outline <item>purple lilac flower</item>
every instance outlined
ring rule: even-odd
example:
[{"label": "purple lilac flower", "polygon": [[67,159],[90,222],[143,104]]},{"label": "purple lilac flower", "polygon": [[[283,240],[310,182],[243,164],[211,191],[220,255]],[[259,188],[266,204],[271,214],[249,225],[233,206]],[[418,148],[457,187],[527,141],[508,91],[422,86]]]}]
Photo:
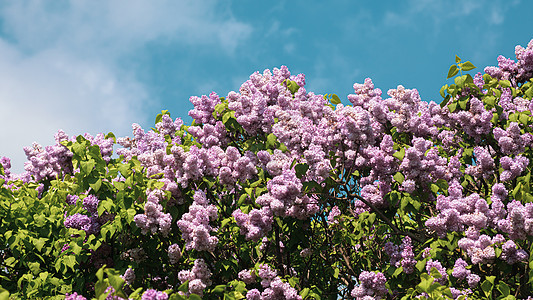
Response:
[{"label": "purple lilac flower", "polygon": [[67,228],[72,228],[86,231],[87,235],[98,233],[100,228],[100,224],[97,217],[84,215],[79,213],[67,217],[65,212],[64,226]]},{"label": "purple lilac flower", "polygon": [[144,214],[139,214],[134,217],[135,224],[141,229],[142,234],[147,234],[149,231],[152,235],[159,231],[165,236],[170,232],[172,218],[170,214],[162,212],[163,208],[159,201],[165,197],[163,191],[159,190],[147,190],[147,201],[144,207]]},{"label": "purple lilac flower", "polygon": [[144,300],[166,300],[168,299],[168,295],[166,293],[162,292],[152,289],[147,289],[143,294],[141,299]]},{"label": "purple lilac flower", "polygon": [[67,194],[66,199],[67,204],[71,205],[75,205],[79,199],[80,198],[76,195],[68,195]]},{"label": "purple lilac flower", "polygon": [[339,210],[338,206],[333,206],[333,207],[328,215],[327,219],[327,223],[330,225],[337,224],[338,222],[339,221],[334,219],[341,214],[340,210]]},{"label": "purple lilac flower", "polygon": [[180,260],[181,256],[181,250],[178,244],[173,244],[171,245],[170,245],[167,252],[168,252],[169,260],[171,264],[175,264]]},{"label": "purple lilac flower", "polygon": [[193,268],[190,270],[183,270],[178,273],[178,279],[183,283],[189,279],[189,293],[193,293],[202,296],[204,289],[212,284],[210,278],[212,274],[209,269],[207,265],[203,259],[195,260]]},{"label": "purple lilac flower", "polygon": [[516,263],[518,262],[525,261],[529,258],[527,252],[522,249],[517,249],[517,247],[515,243],[511,240],[509,240],[502,245],[502,251],[501,258],[509,264],[511,265]]},{"label": "purple lilac flower", "polygon": [[243,270],[238,273],[238,277],[239,279],[247,284],[251,284],[255,282],[256,278],[255,273],[253,270],[251,270],[245,269],[247,270]]},{"label": "purple lilac flower", "polygon": [[447,281],[448,277],[447,273],[446,272],[446,268],[444,268],[438,260],[436,260],[430,259],[426,264],[426,271],[430,274],[431,269],[434,268],[440,273],[441,277],[442,278],[436,278],[435,281],[436,282],[440,283],[441,285],[445,285]]},{"label": "purple lilac flower", "polygon": [[122,276],[121,276],[127,284],[132,285],[136,278],[134,270],[132,268],[128,268]]},{"label": "purple lilac flower", "polygon": [[83,199],[83,207],[89,214],[93,216],[97,216],[98,215],[97,208],[100,200],[95,196],[93,195],[89,195]]},{"label": "purple lilac flower", "polygon": [[247,292],[246,297],[247,300],[261,300],[261,294],[259,290],[255,289],[252,289]]},{"label": "purple lilac flower", "polygon": [[189,212],[184,214],[177,224],[182,233],[182,237],[186,242],[185,249],[189,250],[194,249],[201,251],[213,251],[218,242],[218,238],[209,234],[215,229],[209,224],[209,221],[214,221],[218,216],[218,212],[215,205],[209,204],[205,192],[201,191],[196,191],[194,195],[194,202],[189,208]]},{"label": "purple lilac flower", "polygon": [[247,214],[245,214],[239,209],[235,210],[232,214],[237,224],[240,228],[240,234],[244,235],[247,240],[257,241],[265,236],[271,230],[273,221],[273,216],[268,207],[264,207],[260,209],[254,209]]},{"label": "purple lilac flower", "polygon": [[67,293],[65,298],[65,300],[86,300],[88,299],[81,295],[76,294],[78,293],[76,292],[75,292],[71,294]]},{"label": "purple lilac flower", "polygon": [[401,257],[402,257],[401,264],[403,268],[403,271],[407,274],[411,274],[414,270],[414,266],[415,266],[417,262],[414,258],[414,255],[410,237],[406,236],[403,240],[402,244],[402,248]]},{"label": "purple lilac flower", "polygon": [[389,292],[385,285],[386,283],[386,279],[384,275],[380,272],[375,272],[363,271],[359,276],[359,285],[354,288],[351,292],[351,296],[357,299],[364,299],[368,296],[373,297],[380,299],[385,296]]}]

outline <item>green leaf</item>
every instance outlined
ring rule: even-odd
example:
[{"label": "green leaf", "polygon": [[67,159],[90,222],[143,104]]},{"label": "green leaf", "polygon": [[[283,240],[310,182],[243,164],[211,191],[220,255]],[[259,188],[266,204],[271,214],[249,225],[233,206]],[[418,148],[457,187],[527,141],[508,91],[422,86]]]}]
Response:
[{"label": "green leaf", "polygon": [[105,135],[105,139],[107,139],[112,138],[114,142],[115,143],[116,143],[116,139],[115,135],[111,132],[109,132]]},{"label": "green leaf", "polygon": [[456,54],[455,57],[455,61],[456,63],[460,63],[461,61],[461,60]]},{"label": "green leaf", "polygon": [[203,299],[199,296],[195,294],[191,294],[189,297],[189,300],[201,300]]},{"label": "green leaf", "polygon": [[277,140],[276,136],[272,133],[270,133],[267,137],[267,143],[266,141],[267,148],[274,148],[275,145]]},{"label": "green leaf", "polygon": [[500,86],[504,87],[502,88],[507,88],[511,87],[511,84],[509,80],[500,80],[499,82]]},{"label": "green leaf", "polygon": [[533,85],[527,89],[524,93],[526,97],[527,98],[531,100],[533,97]]},{"label": "green leaf", "polygon": [[102,182],[100,178],[99,179],[92,183],[89,183],[89,186],[96,192],[98,192],[99,191],[102,184]]},{"label": "green leaf", "polygon": [[419,271],[420,272],[422,272],[424,269],[426,264],[426,260],[421,260],[417,262],[415,266]]},{"label": "green leaf", "polygon": [[33,243],[39,252],[40,251],[41,251],[44,245],[48,239],[46,238],[42,238],[42,237],[38,239],[33,239]]},{"label": "green leaf", "polygon": [[84,174],[89,174],[93,170],[96,165],[96,162],[92,159],[85,161],[81,161],[80,164],[81,172],[82,170]]},{"label": "green leaf", "polygon": [[9,300],[10,292],[6,290],[1,287],[0,288],[0,300]]},{"label": "green leaf", "polygon": [[454,79],[455,84],[459,87],[465,86],[464,85],[466,79],[466,77],[464,74],[463,76],[459,76]]},{"label": "green leaf", "polygon": [[335,267],[333,277],[337,279],[338,279],[340,272],[340,270],[339,269]]},{"label": "green leaf", "polygon": [[450,95],[446,95],[446,96],[442,102],[441,100],[440,107],[443,108],[447,105],[447,104],[451,98],[451,96]]},{"label": "green leaf", "polygon": [[466,61],[466,62],[462,64],[461,69],[464,71],[468,71],[472,70],[476,68],[470,61]]},{"label": "green leaf", "polygon": [[448,86],[447,84],[443,86],[442,86],[440,90],[440,95],[444,98],[446,97],[445,92],[447,90]]},{"label": "green leaf", "polygon": [[304,163],[298,163],[300,164],[296,164],[295,167],[296,176],[299,178],[301,178],[306,174],[308,169],[309,169],[309,165],[308,165]]},{"label": "green leaf", "polygon": [[398,158],[400,161],[404,159],[403,158],[405,154],[405,148],[401,148],[401,149],[393,154],[393,157]]},{"label": "green leaf", "polygon": [[529,125],[529,115],[525,113],[520,113],[519,116],[519,122],[524,125]]},{"label": "green leaf", "polygon": [[29,261],[28,266],[30,270],[34,275],[38,275],[41,272],[40,265],[38,262],[30,262]]},{"label": "green leaf", "polygon": [[418,289],[423,292],[427,292],[429,289],[434,280],[434,279],[430,277],[427,273],[422,273],[420,277],[421,279],[421,281],[417,286]]},{"label": "green leaf", "polygon": [[457,102],[453,102],[448,105],[449,111],[453,113],[454,112],[456,111],[457,107]]},{"label": "green leaf", "polygon": [[459,71],[458,67],[456,66],[458,65],[451,65],[448,72],[447,79],[448,79],[456,75]]},{"label": "green leaf", "polygon": [[488,297],[492,294],[492,290],[494,285],[495,276],[487,276],[485,281],[481,284],[481,287],[486,296]]},{"label": "green leaf", "polygon": [[395,181],[396,181],[401,184],[405,180],[405,176],[400,172],[397,172],[393,177]]},{"label": "green leaf", "polygon": [[335,94],[330,95],[332,96],[332,99],[329,101],[333,104],[336,105],[341,103],[341,101],[339,97]]},{"label": "green leaf", "polygon": [[508,296],[510,293],[510,289],[508,285],[505,282],[501,281],[500,281],[497,288],[502,294],[504,296]]},{"label": "green leaf", "polygon": [[189,280],[186,281],[178,287],[178,291],[180,291],[186,293],[188,292],[188,288]]},{"label": "green leaf", "polygon": [[219,285],[215,286],[212,290],[213,293],[221,293],[225,291],[226,287],[226,285]]}]

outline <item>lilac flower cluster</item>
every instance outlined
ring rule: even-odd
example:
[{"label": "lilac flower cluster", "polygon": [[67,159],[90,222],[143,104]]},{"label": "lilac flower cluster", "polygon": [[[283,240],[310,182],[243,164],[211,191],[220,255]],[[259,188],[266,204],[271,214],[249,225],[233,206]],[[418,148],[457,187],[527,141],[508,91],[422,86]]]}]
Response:
[{"label": "lilac flower cluster", "polygon": [[229,109],[235,111],[235,116],[238,122],[249,134],[254,135],[260,130],[266,133],[270,133],[271,128],[274,123],[274,116],[277,109],[290,105],[292,99],[292,95],[286,87],[280,84],[291,77],[287,67],[283,66],[280,69],[274,68],[273,75],[269,70],[265,70],[262,75],[257,72],[251,75],[249,80],[242,84],[238,93],[234,92],[230,92],[227,98],[229,102]]},{"label": "lilac flower cluster", "polygon": [[207,265],[203,259],[198,259],[194,261],[194,267],[190,270],[183,270],[178,273],[178,279],[183,283],[189,279],[189,293],[193,293],[202,296],[204,289],[212,284],[210,278],[212,274],[209,270]]},{"label": "lilac flower cluster", "polygon": [[147,289],[143,294],[141,300],[167,300],[169,295],[164,292],[159,291],[152,289]]},{"label": "lilac flower cluster", "polygon": [[333,206],[329,213],[327,217],[327,222],[329,225],[338,224],[338,220],[335,220],[336,217],[342,214],[338,206]]},{"label": "lilac flower cluster", "polygon": [[72,166],[71,159],[73,154],[64,146],[60,143],[64,141],[68,141],[68,137],[61,129],[55,135],[56,145],[43,147],[36,143],[34,143],[32,147],[24,147],[24,151],[29,161],[25,162],[24,168],[30,175],[34,176],[36,182],[45,179],[53,179],[61,174],[72,173]]},{"label": "lilac flower cluster", "polygon": [[441,277],[439,278],[435,278],[435,282],[439,283],[442,285],[446,285],[446,284],[448,280],[448,276],[446,272],[446,268],[442,266],[440,262],[436,260],[431,259],[426,262],[426,270],[429,275],[430,273],[432,268],[434,268],[440,273]]},{"label": "lilac flower cluster", "polygon": [[410,237],[406,236],[403,240],[401,246],[395,245],[391,242],[385,243],[384,248],[385,253],[390,257],[390,264],[398,267],[402,266],[403,270],[406,274],[410,274],[414,271],[414,267],[417,262],[414,258],[414,255],[412,246],[412,242]]},{"label": "lilac flower cluster", "polygon": [[250,270],[246,269],[239,272],[238,275],[239,280],[243,281],[244,283],[249,284],[255,283],[256,279],[255,271],[254,270]]},{"label": "lilac flower cluster", "polygon": [[533,140],[533,136],[529,133],[521,134],[521,130],[517,122],[511,122],[505,131],[499,127],[494,128],[493,132],[494,136],[500,147],[501,152],[507,155],[515,154],[516,155],[523,152],[526,146],[529,146]]},{"label": "lilac flower cluster", "polygon": [[494,160],[492,156],[488,150],[482,147],[474,147],[474,151],[476,160],[476,165],[466,167],[465,173],[473,176],[476,178],[482,178],[489,179],[494,172],[495,166]]},{"label": "lilac flower cluster", "polygon": [[86,300],[88,299],[81,295],[76,294],[78,293],[76,292],[75,292],[71,294],[67,293],[65,298],[65,300]]},{"label": "lilac flower cluster", "polygon": [[5,180],[8,181],[11,177],[11,172],[10,170],[11,166],[11,162],[9,158],[5,157],[0,157],[0,163],[2,167],[4,175],[1,175],[0,173],[0,178]]},{"label": "lilac flower cluster", "polygon": [[203,124],[209,124],[213,125],[217,122],[213,116],[214,111],[217,104],[221,103],[220,98],[216,93],[212,92],[208,97],[204,95],[201,97],[192,96],[189,100],[194,106],[194,108],[188,112],[189,116],[193,118],[196,123]]},{"label": "lilac flower cluster", "polygon": [[351,296],[358,300],[371,299],[367,297],[375,297],[373,299],[380,299],[384,298],[388,294],[388,290],[385,285],[387,280],[383,273],[379,272],[375,272],[363,271],[359,276],[359,285],[354,288],[351,292]]},{"label": "lilac flower cluster", "polygon": [[286,215],[286,211],[294,202],[301,192],[302,184],[300,180],[296,176],[295,171],[291,170],[284,170],[282,174],[275,177],[267,183],[268,193],[260,196],[256,201],[261,206],[270,208],[274,215],[284,216]]},{"label": "lilac flower cluster", "polygon": [[225,125],[221,121],[217,121],[214,125],[208,124],[204,124],[200,126],[192,126],[188,128],[188,132],[200,142],[204,146],[209,148],[215,146],[223,147],[228,144],[229,140],[226,136],[227,132]]},{"label": "lilac flower cluster", "polygon": [[476,287],[480,280],[480,276],[476,274],[472,273],[472,271],[465,268],[469,265],[462,259],[460,258],[455,261],[455,263],[453,269],[452,276],[461,280],[465,280],[466,279],[470,288],[472,288]]},{"label": "lilac flower cluster", "polygon": [[147,190],[147,202],[145,203],[144,210],[145,210],[143,214],[137,214],[134,218],[136,225],[141,229],[143,234],[147,234],[149,231],[152,235],[160,231],[165,237],[169,233],[171,228],[172,218],[170,214],[162,212],[163,208],[161,204],[160,205],[160,200],[164,199],[165,195],[162,190]]},{"label": "lilac flower cluster", "polygon": [[486,67],[483,71],[493,77],[502,80],[509,80],[515,87],[518,84],[526,81],[533,76],[533,40],[528,43],[527,49],[518,45],[515,49],[515,53],[517,61],[516,62],[511,59],[506,58],[500,55],[498,58],[498,67]]},{"label": "lilac flower cluster", "polygon": [[406,149],[404,157],[399,167],[399,169],[405,177],[405,182],[402,186],[405,191],[410,193],[413,192],[415,187],[413,183],[420,183],[427,182],[428,178],[435,180],[442,178],[446,178],[447,174],[451,174],[448,172],[448,163],[447,159],[440,156],[437,148],[433,146],[432,142],[422,138],[418,137],[412,139],[413,147]]},{"label": "lilac flower cluster", "polygon": [[[84,198],[83,203],[83,208],[89,215],[78,213],[71,216],[67,216],[67,212],[65,212],[65,216],[64,225],[67,228],[72,228],[85,231],[87,235],[94,234],[98,233],[101,225],[97,210],[99,199],[93,195],[89,195]],[[75,201],[78,199],[77,196],[72,196],[70,198],[67,196],[67,201]]]},{"label": "lilac flower cluster", "polygon": [[298,294],[297,290],[291,287],[289,283],[281,281],[281,278],[278,276],[276,270],[271,269],[268,265],[264,264],[259,267],[258,274],[261,279],[261,284],[264,289],[262,293],[257,289],[252,289],[247,292],[246,297],[247,300],[280,300],[284,299],[291,300],[300,300],[303,298]]},{"label": "lilac flower cluster", "polygon": [[522,174],[525,170],[529,163],[529,158],[519,155],[514,158],[507,156],[501,158],[500,163],[503,170],[500,175],[501,182],[506,182],[514,179]]},{"label": "lilac flower cluster", "polygon": [[237,224],[240,228],[240,234],[245,236],[247,240],[257,241],[266,235],[272,229],[273,217],[272,213],[268,207],[264,207],[260,209],[252,209],[248,214],[244,214],[240,209],[235,210],[232,214]]},{"label": "lilac flower cluster", "polygon": [[121,277],[126,283],[127,284],[132,285],[136,278],[134,270],[132,268],[128,268]]},{"label": "lilac flower cluster", "polygon": [[218,237],[210,235],[210,232],[216,230],[208,223],[217,219],[218,213],[216,206],[209,203],[205,192],[201,191],[196,191],[193,197],[194,201],[189,208],[189,212],[184,214],[177,224],[182,233],[182,238],[186,241],[185,249],[189,250],[194,249],[200,251],[208,251],[212,252],[215,248],[218,242]]},{"label": "lilac flower cluster", "polygon": [[521,249],[517,249],[517,245],[511,240],[509,240],[502,245],[502,248],[501,259],[505,261],[509,264],[512,265],[518,262],[527,261],[527,260],[529,256],[527,252],[525,250]]},{"label": "lilac flower cluster", "polygon": [[75,195],[67,195],[66,198],[66,203],[70,205],[76,205],[77,201],[79,200],[79,196]]},{"label": "lilac flower cluster", "polygon": [[386,182],[377,182],[377,181],[370,184],[364,185],[361,190],[361,197],[369,202],[376,207],[386,207],[388,204],[385,199],[384,196],[391,191],[390,184]]},{"label": "lilac flower cluster", "polygon": [[458,247],[466,252],[470,258],[473,264],[484,263],[491,263],[496,257],[495,249],[494,245],[500,243],[506,239],[500,234],[497,235],[492,238],[485,234],[481,235],[474,227],[470,227],[465,233],[465,237],[458,241]]},{"label": "lilac flower cluster", "polygon": [[181,250],[178,244],[173,244],[171,245],[170,245],[167,251],[168,252],[169,260],[171,264],[175,264],[180,260],[181,256]]},{"label": "lilac flower cluster", "polygon": [[433,136],[437,134],[438,128],[436,127],[441,121],[439,117],[434,115],[435,112],[440,113],[440,110],[437,104],[433,102],[429,104],[421,100],[418,91],[415,89],[406,89],[400,85],[395,89],[391,89],[387,93],[391,98],[385,100],[384,103],[388,109],[387,118],[391,123],[391,124],[397,128],[399,132],[404,132],[411,133],[418,137],[422,137]]},{"label": "lilac flower cluster", "polygon": [[468,135],[475,139],[476,143],[477,142],[481,141],[482,137],[490,133],[492,129],[492,124],[491,120],[493,116],[492,111],[486,110],[482,101],[475,97],[470,99],[470,108],[468,111],[462,110],[449,114],[449,117],[459,125],[464,131]]}]

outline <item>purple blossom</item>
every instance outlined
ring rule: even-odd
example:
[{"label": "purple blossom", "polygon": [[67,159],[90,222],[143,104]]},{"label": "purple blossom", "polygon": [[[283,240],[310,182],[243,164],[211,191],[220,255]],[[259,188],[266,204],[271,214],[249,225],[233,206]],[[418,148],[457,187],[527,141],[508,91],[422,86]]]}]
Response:
[{"label": "purple blossom", "polygon": [[339,206],[333,206],[330,212],[327,217],[327,223],[330,225],[337,224],[338,222],[339,221],[334,219],[341,214],[341,212],[338,207]]},{"label": "purple blossom", "polygon": [[265,236],[271,230],[273,221],[273,215],[268,207],[264,207],[260,209],[254,209],[247,214],[245,214],[239,209],[235,210],[232,214],[237,224],[240,228],[240,233],[245,236],[247,240],[257,241]]},{"label": "purple blossom", "polygon": [[169,260],[171,264],[177,264],[181,257],[181,250],[178,244],[173,244],[171,245],[170,245],[167,251],[168,252]]},{"label": "purple blossom", "polygon": [[148,200],[145,204],[144,209],[145,210],[144,214],[137,214],[134,218],[136,225],[140,228],[142,233],[146,235],[149,231],[152,235],[160,231],[165,237],[170,231],[172,218],[170,214],[162,212],[163,208],[159,201],[165,197],[164,193],[160,190],[146,190]]},{"label": "purple blossom", "polygon": [[194,202],[189,208],[189,212],[184,214],[177,224],[182,233],[182,237],[186,242],[185,248],[188,250],[193,249],[200,251],[213,251],[218,242],[218,237],[210,235],[210,232],[214,231],[214,228],[208,223],[217,219],[218,213],[216,206],[209,203],[205,192],[201,191],[196,191],[194,195]]},{"label": "purple blossom", "polygon": [[79,295],[75,292],[71,294],[67,293],[65,298],[65,300],[86,300],[88,299],[81,295]]},{"label": "purple blossom", "polygon": [[70,205],[76,205],[76,204],[79,199],[80,198],[76,195],[67,195],[66,198],[66,203]]},{"label": "purple blossom", "polygon": [[247,284],[251,284],[255,282],[256,278],[255,274],[253,270],[243,270],[238,273],[238,277],[239,279]]},{"label": "purple blossom", "polygon": [[141,299],[144,300],[166,300],[168,299],[168,295],[166,293],[162,292],[152,289],[147,289],[143,294]]},{"label": "purple blossom", "polygon": [[434,268],[440,273],[441,277],[439,278],[435,278],[435,282],[437,282],[441,284],[441,285],[445,285],[447,281],[448,277],[447,273],[446,272],[446,268],[444,268],[438,260],[436,260],[430,259],[426,264],[426,271],[430,274],[431,269]]},{"label": "purple blossom", "polygon": [[121,277],[122,277],[127,284],[132,285],[136,278],[134,270],[132,268],[128,268]]},{"label": "purple blossom", "polygon": [[198,295],[203,296],[203,290],[212,284],[210,278],[212,274],[207,265],[203,259],[198,259],[194,261],[194,267],[190,270],[183,270],[178,273],[178,279],[183,283],[189,280],[189,293],[193,293]]},{"label": "purple blossom", "polygon": [[384,275],[380,272],[375,272],[363,271],[359,276],[359,285],[354,288],[351,292],[351,296],[357,299],[363,299],[367,296],[376,297],[380,299],[385,296],[389,292],[385,285],[386,283],[386,279]]}]

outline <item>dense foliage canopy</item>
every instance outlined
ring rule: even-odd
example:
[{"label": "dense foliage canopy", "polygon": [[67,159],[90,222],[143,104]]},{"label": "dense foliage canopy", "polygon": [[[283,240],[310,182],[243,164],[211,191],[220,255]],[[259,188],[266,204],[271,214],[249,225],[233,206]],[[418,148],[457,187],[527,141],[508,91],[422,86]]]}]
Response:
[{"label": "dense foliage canopy", "polygon": [[383,95],[368,78],[363,84],[354,84],[354,94],[347,96],[351,105],[343,105],[337,95],[317,95],[305,89],[305,75],[291,75],[287,67],[252,74],[236,93],[191,97],[193,123],[187,126],[164,110],[156,119],[155,127],[147,131],[133,123],[133,137],[116,138],[112,133],[71,137],[59,130],[55,145],[24,148],[28,158],[23,174],[11,174],[9,158],[0,159],[0,299],[54,297],[72,299],[100,298],[117,299],[339,299],[436,299],[527,298],[531,293],[533,285],[533,194],[530,175],[533,164],[533,39],[526,48],[516,46],[516,61],[499,56],[498,67],[488,67],[473,76],[465,73],[476,67],[457,58],[447,74],[455,83],[441,88],[442,104],[422,102],[417,91],[399,86]]}]

